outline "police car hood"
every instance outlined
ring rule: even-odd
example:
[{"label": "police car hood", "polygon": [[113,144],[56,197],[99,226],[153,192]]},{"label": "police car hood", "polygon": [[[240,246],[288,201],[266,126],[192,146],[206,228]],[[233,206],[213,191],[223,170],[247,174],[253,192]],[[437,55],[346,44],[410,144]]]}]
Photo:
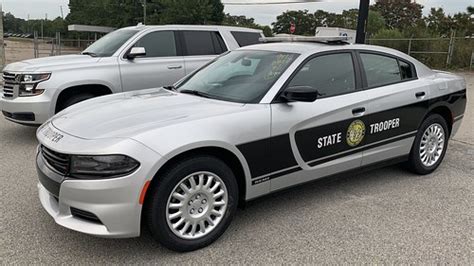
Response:
[{"label": "police car hood", "polygon": [[138,134],[161,127],[218,116],[240,111],[244,109],[242,104],[207,99],[192,95],[172,92],[159,88],[109,95],[82,102],[64,110],[52,118],[51,123],[58,129],[66,133],[77,137],[89,139],[116,137],[132,138]]}]

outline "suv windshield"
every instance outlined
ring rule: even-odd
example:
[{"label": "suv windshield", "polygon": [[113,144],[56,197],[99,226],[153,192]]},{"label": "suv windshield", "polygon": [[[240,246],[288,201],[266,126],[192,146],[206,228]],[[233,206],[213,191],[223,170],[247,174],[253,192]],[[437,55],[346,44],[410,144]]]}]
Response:
[{"label": "suv windshield", "polygon": [[81,54],[87,54],[93,56],[104,57],[108,57],[113,55],[127,40],[138,32],[138,30],[126,29],[117,30],[110,33],[104,36],[95,42],[85,50]]},{"label": "suv windshield", "polygon": [[183,93],[188,93],[199,96],[229,101],[244,103],[258,103],[264,96],[270,88],[298,55],[293,53],[289,53],[269,51],[245,50],[241,50],[231,52],[218,58],[212,63],[203,68],[188,78],[178,85],[177,90]]}]

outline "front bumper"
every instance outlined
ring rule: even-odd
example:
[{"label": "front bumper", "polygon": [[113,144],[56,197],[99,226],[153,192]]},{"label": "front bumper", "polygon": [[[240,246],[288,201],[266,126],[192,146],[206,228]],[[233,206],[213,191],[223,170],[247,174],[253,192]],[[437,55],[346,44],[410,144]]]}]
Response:
[{"label": "front bumper", "polygon": [[24,97],[18,97],[10,99],[2,98],[0,100],[0,108],[3,114],[6,119],[16,123],[25,124],[38,125],[44,123],[52,115],[51,106],[51,101],[49,97],[45,95],[38,95],[40,96]]},{"label": "front bumper", "polygon": [[[41,203],[44,208],[53,218],[57,224],[73,230],[92,235],[104,237],[132,237],[139,236],[140,232],[140,224],[141,206],[138,202],[140,187],[136,187],[127,179],[134,179],[133,175],[117,179],[99,180],[71,180],[65,179],[52,171],[44,163],[40,153],[37,157],[37,163],[38,173],[40,181],[38,185],[39,195]],[[99,221],[94,221],[81,215],[75,215],[70,211],[75,209],[95,215]]]},{"label": "front bumper", "polygon": [[[40,201],[43,207],[53,218],[57,224],[70,229],[95,236],[117,238],[140,236],[140,226],[142,206],[139,202],[141,192],[146,181],[151,180],[156,172],[155,163],[161,159],[159,155],[139,143],[126,139],[117,142],[111,145],[104,140],[87,140],[78,138],[65,134],[64,138],[58,143],[39,138],[41,144],[65,154],[67,150],[79,150],[72,147],[81,147],[80,154],[86,154],[85,150],[90,150],[116,153],[120,150],[130,150],[130,155],[141,163],[140,167],[133,173],[127,176],[107,179],[83,180],[65,177],[57,173],[43,158],[40,148],[37,154],[36,161],[39,180],[38,188]],[[89,219],[91,216],[96,219]]]}]

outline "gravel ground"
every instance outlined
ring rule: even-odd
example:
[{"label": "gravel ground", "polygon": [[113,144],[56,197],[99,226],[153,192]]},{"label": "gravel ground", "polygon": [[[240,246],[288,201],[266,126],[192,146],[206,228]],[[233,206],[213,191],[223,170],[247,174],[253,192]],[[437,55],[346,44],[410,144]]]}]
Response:
[{"label": "gravel ground", "polygon": [[217,263],[345,263],[445,263],[473,265],[473,208],[474,138],[472,132],[474,120],[474,73],[463,73],[468,82],[468,110],[460,132],[451,142],[442,166],[435,173],[425,176],[416,176],[396,166],[380,169],[367,173],[333,179],[325,179],[253,201],[243,210],[239,210],[234,221],[222,238],[208,248],[184,254],[169,251],[157,244],[147,235],[133,239],[101,239],[74,232],[56,225],[41,206],[37,196],[37,179],[34,166],[35,128],[20,126],[0,119],[0,182],[1,190],[0,231],[1,237],[0,264],[61,263]]}]

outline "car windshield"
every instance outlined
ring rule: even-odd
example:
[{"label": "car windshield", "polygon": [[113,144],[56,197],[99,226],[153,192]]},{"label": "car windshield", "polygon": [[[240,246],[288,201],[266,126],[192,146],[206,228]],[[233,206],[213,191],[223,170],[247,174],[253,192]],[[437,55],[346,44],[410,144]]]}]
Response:
[{"label": "car windshield", "polygon": [[188,93],[204,97],[235,102],[246,103],[258,103],[265,95],[270,88],[287,68],[296,58],[298,54],[270,51],[244,50],[238,50],[226,54],[218,58],[213,62],[186,79],[177,86],[178,91],[184,93]]},{"label": "car windshield", "polygon": [[104,57],[108,57],[113,55],[127,40],[138,32],[138,30],[126,29],[120,29],[122,30],[117,30],[110,33],[104,36],[95,42],[85,50],[81,54],[87,54],[93,56]]}]

